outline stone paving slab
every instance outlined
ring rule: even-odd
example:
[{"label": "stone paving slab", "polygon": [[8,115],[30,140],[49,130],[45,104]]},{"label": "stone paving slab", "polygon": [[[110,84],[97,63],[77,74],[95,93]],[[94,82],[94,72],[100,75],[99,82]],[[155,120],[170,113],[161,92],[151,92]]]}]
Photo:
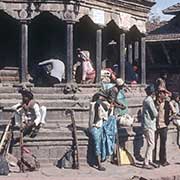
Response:
[{"label": "stone paving slab", "polygon": [[17,173],[13,173],[6,177],[0,177],[0,179],[8,179],[19,180],[23,179],[32,180],[41,180],[45,179],[56,180],[60,179],[75,180],[87,179],[91,179],[118,180],[127,180],[144,178],[144,180],[172,180],[170,179],[176,180],[175,176],[176,177],[180,177],[180,163],[178,164],[173,164],[169,166],[165,167],[161,167],[157,169],[150,170],[146,170],[144,169],[131,166],[121,166],[119,167],[115,165],[109,164],[104,165],[108,169],[104,172],[100,172],[97,170],[93,168],[89,167],[81,167],[81,169],[80,170],[60,169],[57,168],[52,166],[52,167],[41,168],[39,171],[35,172]]},{"label": "stone paving slab", "polygon": [[60,169],[54,166],[42,167],[39,171],[20,173],[11,173],[7,176],[4,176],[0,177],[0,179],[7,180],[5,179],[20,180],[25,180],[23,179],[32,180],[47,180],[45,179],[52,180],[79,180],[83,179],[88,180],[92,179],[109,180],[180,180],[180,149],[176,148],[176,152],[175,150],[174,153],[169,155],[169,159],[170,165],[165,167],[161,167],[156,169],[149,170],[145,169],[142,168],[142,163],[138,162],[136,166],[132,166],[128,165],[120,166],[114,165],[109,162],[105,162],[104,165],[106,167],[106,171],[105,172],[101,172],[96,169],[92,167],[86,166],[82,166],[81,165],[80,170],[64,169]]}]

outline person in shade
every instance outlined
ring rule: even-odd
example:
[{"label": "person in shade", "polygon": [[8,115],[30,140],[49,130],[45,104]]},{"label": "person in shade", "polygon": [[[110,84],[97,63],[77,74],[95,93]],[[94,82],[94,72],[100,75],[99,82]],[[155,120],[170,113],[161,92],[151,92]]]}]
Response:
[{"label": "person in shade", "polygon": [[154,100],[153,99],[155,96],[155,90],[154,85],[149,85],[145,90],[147,95],[143,102],[142,119],[142,125],[144,133],[145,138],[147,142],[147,144],[145,156],[143,166],[143,168],[150,169],[154,168],[152,167],[156,167],[158,166],[154,163],[153,162],[153,152],[155,140],[156,121],[157,115],[158,117],[158,112],[155,106]]},{"label": "person in shade", "polygon": [[65,80],[65,66],[63,62],[64,61],[62,61],[58,59],[49,59],[38,63],[38,65],[41,70],[41,74],[38,75],[43,76],[42,79],[42,85],[47,86],[54,86],[54,84],[58,84]]}]

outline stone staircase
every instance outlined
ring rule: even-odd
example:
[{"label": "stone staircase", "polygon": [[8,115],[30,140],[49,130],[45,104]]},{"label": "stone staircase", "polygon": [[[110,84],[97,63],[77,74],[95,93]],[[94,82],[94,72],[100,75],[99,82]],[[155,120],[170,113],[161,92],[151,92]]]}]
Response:
[{"label": "stone staircase", "polygon": [[[87,160],[87,151],[88,139],[87,132],[89,117],[89,103],[93,95],[98,89],[98,87],[94,85],[83,85],[79,86],[80,91],[75,94],[63,94],[64,85],[60,85],[62,86],[51,88],[42,88],[32,87],[31,90],[34,94],[35,98],[41,105],[45,105],[47,108],[47,112],[46,125],[42,128],[40,130],[39,134],[34,138],[25,137],[24,140],[26,146],[30,148],[33,153],[38,157],[38,159],[42,165],[52,164],[62,157],[66,150],[70,148],[72,144],[72,132],[66,127],[71,124],[71,119],[64,113],[68,109],[72,109],[75,113],[75,119],[78,129],[77,133],[78,137],[80,153],[80,161],[81,165],[85,165]],[[11,106],[21,101],[21,95],[17,93],[18,91],[18,87],[12,87],[0,86],[0,125],[6,124],[10,118],[12,114]],[[138,116],[145,95],[144,91],[144,87],[138,85],[130,87],[131,91],[126,93],[126,95],[129,105],[129,113],[132,115]],[[119,129],[120,139],[123,142],[127,141],[131,141],[129,147],[131,150],[129,151],[133,151],[132,146],[132,140],[135,136],[138,141],[137,135],[142,136],[138,122],[135,122],[134,127],[122,128]],[[17,144],[13,152],[15,155],[19,156],[19,148]],[[1,132],[2,134],[2,127]]]},{"label": "stone staircase", "polygon": [[0,82],[3,84],[12,83],[10,84],[14,83],[12,84],[18,84],[19,80],[19,68],[17,67],[2,67],[4,68],[0,68]]}]

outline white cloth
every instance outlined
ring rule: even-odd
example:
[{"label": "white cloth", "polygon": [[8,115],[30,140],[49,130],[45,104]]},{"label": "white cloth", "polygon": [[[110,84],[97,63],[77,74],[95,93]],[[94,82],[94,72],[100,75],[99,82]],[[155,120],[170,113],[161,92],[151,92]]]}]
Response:
[{"label": "white cloth", "polygon": [[46,107],[44,106],[39,106],[39,104],[37,103],[35,103],[34,106],[33,106],[36,118],[34,121],[34,122],[37,127],[40,123],[45,124],[46,112]]},{"label": "white cloth", "polygon": [[107,70],[101,70],[101,81],[104,82],[110,83],[111,79],[111,72]]},{"label": "white cloth", "polygon": [[37,64],[41,66],[42,65],[52,64],[52,70],[50,71],[50,75],[57,78],[61,83],[62,79],[65,79],[65,66],[64,64],[61,60],[57,59],[48,59],[50,60],[45,60],[45,61],[38,63],[40,64]]},{"label": "white cloth", "polygon": [[36,120],[35,118],[34,122],[37,127],[39,125],[41,121],[41,116],[40,107],[36,102],[33,107],[35,112]]},{"label": "white cloth", "polygon": [[119,117],[118,116],[119,122],[119,124],[123,126],[132,126],[134,121],[134,118],[129,115],[130,114],[127,114],[123,115]]},{"label": "white cloth", "polygon": [[41,117],[41,121],[39,121],[43,124],[47,123],[45,121],[47,112],[47,108],[45,106],[41,106],[40,109]]}]

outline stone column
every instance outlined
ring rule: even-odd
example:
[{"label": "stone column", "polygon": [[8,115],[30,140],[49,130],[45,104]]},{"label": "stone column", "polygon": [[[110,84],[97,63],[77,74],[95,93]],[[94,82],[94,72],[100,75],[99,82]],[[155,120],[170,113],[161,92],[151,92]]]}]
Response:
[{"label": "stone column", "polygon": [[124,81],[125,79],[125,33],[121,33],[123,34],[120,34],[120,76]]},{"label": "stone column", "polygon": [[132,44],[129,44],[128,47],[128,62],[132,64],[133,64],[133,57]]},{"label": "stone column", "polygon": [[27,82],[28,66],[28,22],[27,20],[23,20],[22,22],[21,20],[21,65],[20,78],[21,82]]},{"label": "stone column", "polygon": [[96,83],[100,83],[101,77],[101,69],[102,53],[102,29],[98,29],[96,32]]},{"label": "stone column", "polygon": [[146,84],[146,44],[144,36],[142,39],[141,37],[141,84]]},{"label": "stone column", "polygon": [[66,70],[66,78],[68,83],[71,82],[72,82],[73,78],[72,74],[73,72],[73,29],[74,23],[71,21],[66,21],[67,25],[67,41],[66,45],[67,43],[66,51],[67,55]]}]

